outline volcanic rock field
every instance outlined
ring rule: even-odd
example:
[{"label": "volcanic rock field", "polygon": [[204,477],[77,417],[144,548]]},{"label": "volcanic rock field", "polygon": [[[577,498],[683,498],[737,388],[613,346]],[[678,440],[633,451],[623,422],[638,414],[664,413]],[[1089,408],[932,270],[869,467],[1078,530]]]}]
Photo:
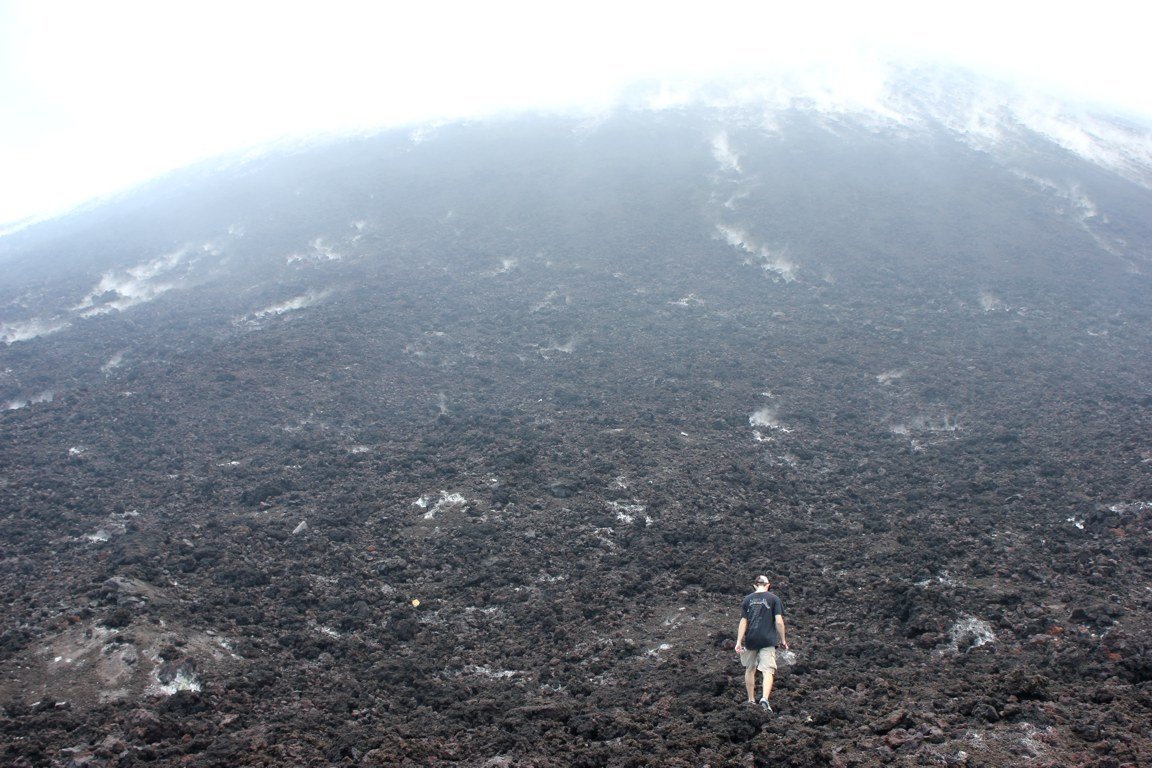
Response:
[{"label": "volcanic rock field", "polygon": [[[1137,766],[1152,763],[1152,192],[1136,178],[1099,165],[1020,127],[982,145],[927,119],[907,128],[796,109],[765,118],[752,110],[621,110],[596,121],[531,116],[400,131],[280,150],[186,170],[114,199],[0,238],[0,763],[9,766]],[[758,573],[769,573],[784,604],[791,650],[777,677],[771,716],[747,705],[734,643],[741,599]]]}]

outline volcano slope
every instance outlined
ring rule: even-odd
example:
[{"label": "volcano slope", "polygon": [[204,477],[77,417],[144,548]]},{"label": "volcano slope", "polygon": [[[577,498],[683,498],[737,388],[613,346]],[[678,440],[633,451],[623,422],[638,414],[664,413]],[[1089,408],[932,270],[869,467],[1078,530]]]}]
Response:
[{"label": "volcano slope", "polygon": [[[441,765],[500,766],[1136,765],[1152,763],[1149,527],[1152,522],[1152,303],[1149,292],[1152,192],[1022,129],[983,148],[935,123],[887,126],[796,109],[772,117],[737,111],[620,112],[594,124],[535,116],[373,136],[190,170],[108,203],[3,238],[0,452],[0,761],[11,766]],[[733,643],[740,599],[757,573],[770,573],[784,602],[793,654],[778,676],[772,717],[746,706]]]}]

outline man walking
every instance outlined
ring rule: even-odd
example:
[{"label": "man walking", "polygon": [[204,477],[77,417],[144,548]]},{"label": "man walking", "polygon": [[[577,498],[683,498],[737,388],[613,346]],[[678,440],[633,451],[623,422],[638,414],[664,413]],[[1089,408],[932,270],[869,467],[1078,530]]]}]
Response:
[{"label": "man walking", "polygon": [[749,704],[756,704],[755,693],[756,672],[760,671],[763,676],[763,694],[758,703],[766,712],[773,712],[769,703],[776,667],[776,646],[788,650],[781,600],[769,590],[771,583],[767,576],[759,575],[752,584],[756,590],[743,599],[735,649],[745,669],[745,682]]}]

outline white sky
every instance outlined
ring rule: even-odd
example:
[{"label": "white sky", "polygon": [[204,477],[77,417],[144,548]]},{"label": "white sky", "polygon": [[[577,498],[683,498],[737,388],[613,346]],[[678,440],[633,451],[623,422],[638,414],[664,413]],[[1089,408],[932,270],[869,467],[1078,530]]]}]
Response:
[{"label": "white sky", "polygon": [[848,72],[875,58],[914,57],[954,63],[1141,117],[1152,117],[1152,45],[1147,44],[1152,12],[1132,0],[1096,0],[1092,3],[901,0],[710,2],[642,1],[524,2],[509,0],[361,2],[334,0],[0,0],[0,224],[56,211],[197,160],[286,136],[486,114],[505,109],[607,106],[629,82],[686,79],[831,66]]}]

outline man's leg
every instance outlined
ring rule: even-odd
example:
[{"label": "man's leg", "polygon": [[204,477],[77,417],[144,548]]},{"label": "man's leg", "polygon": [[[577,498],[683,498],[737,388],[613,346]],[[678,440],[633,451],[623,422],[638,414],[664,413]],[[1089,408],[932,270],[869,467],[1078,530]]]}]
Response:
[{"label": "man's leg", "polygon": [[755,701],[755,686],[756,666],[755,662],[745,669],[745,679],[748,701]]},{"label": "man's leg", "polygon": [[774,671],[768,670],[763,673],[763,699],[770,699],[772,689],[774,680]]},{"label": "man's leg", "polygon": [[762,699],[766,700],[770,699],[774,681],[774,676],[776,669],[776,651],[775,646],[761,650],[757,662],[763,674],[763,694]]}]

